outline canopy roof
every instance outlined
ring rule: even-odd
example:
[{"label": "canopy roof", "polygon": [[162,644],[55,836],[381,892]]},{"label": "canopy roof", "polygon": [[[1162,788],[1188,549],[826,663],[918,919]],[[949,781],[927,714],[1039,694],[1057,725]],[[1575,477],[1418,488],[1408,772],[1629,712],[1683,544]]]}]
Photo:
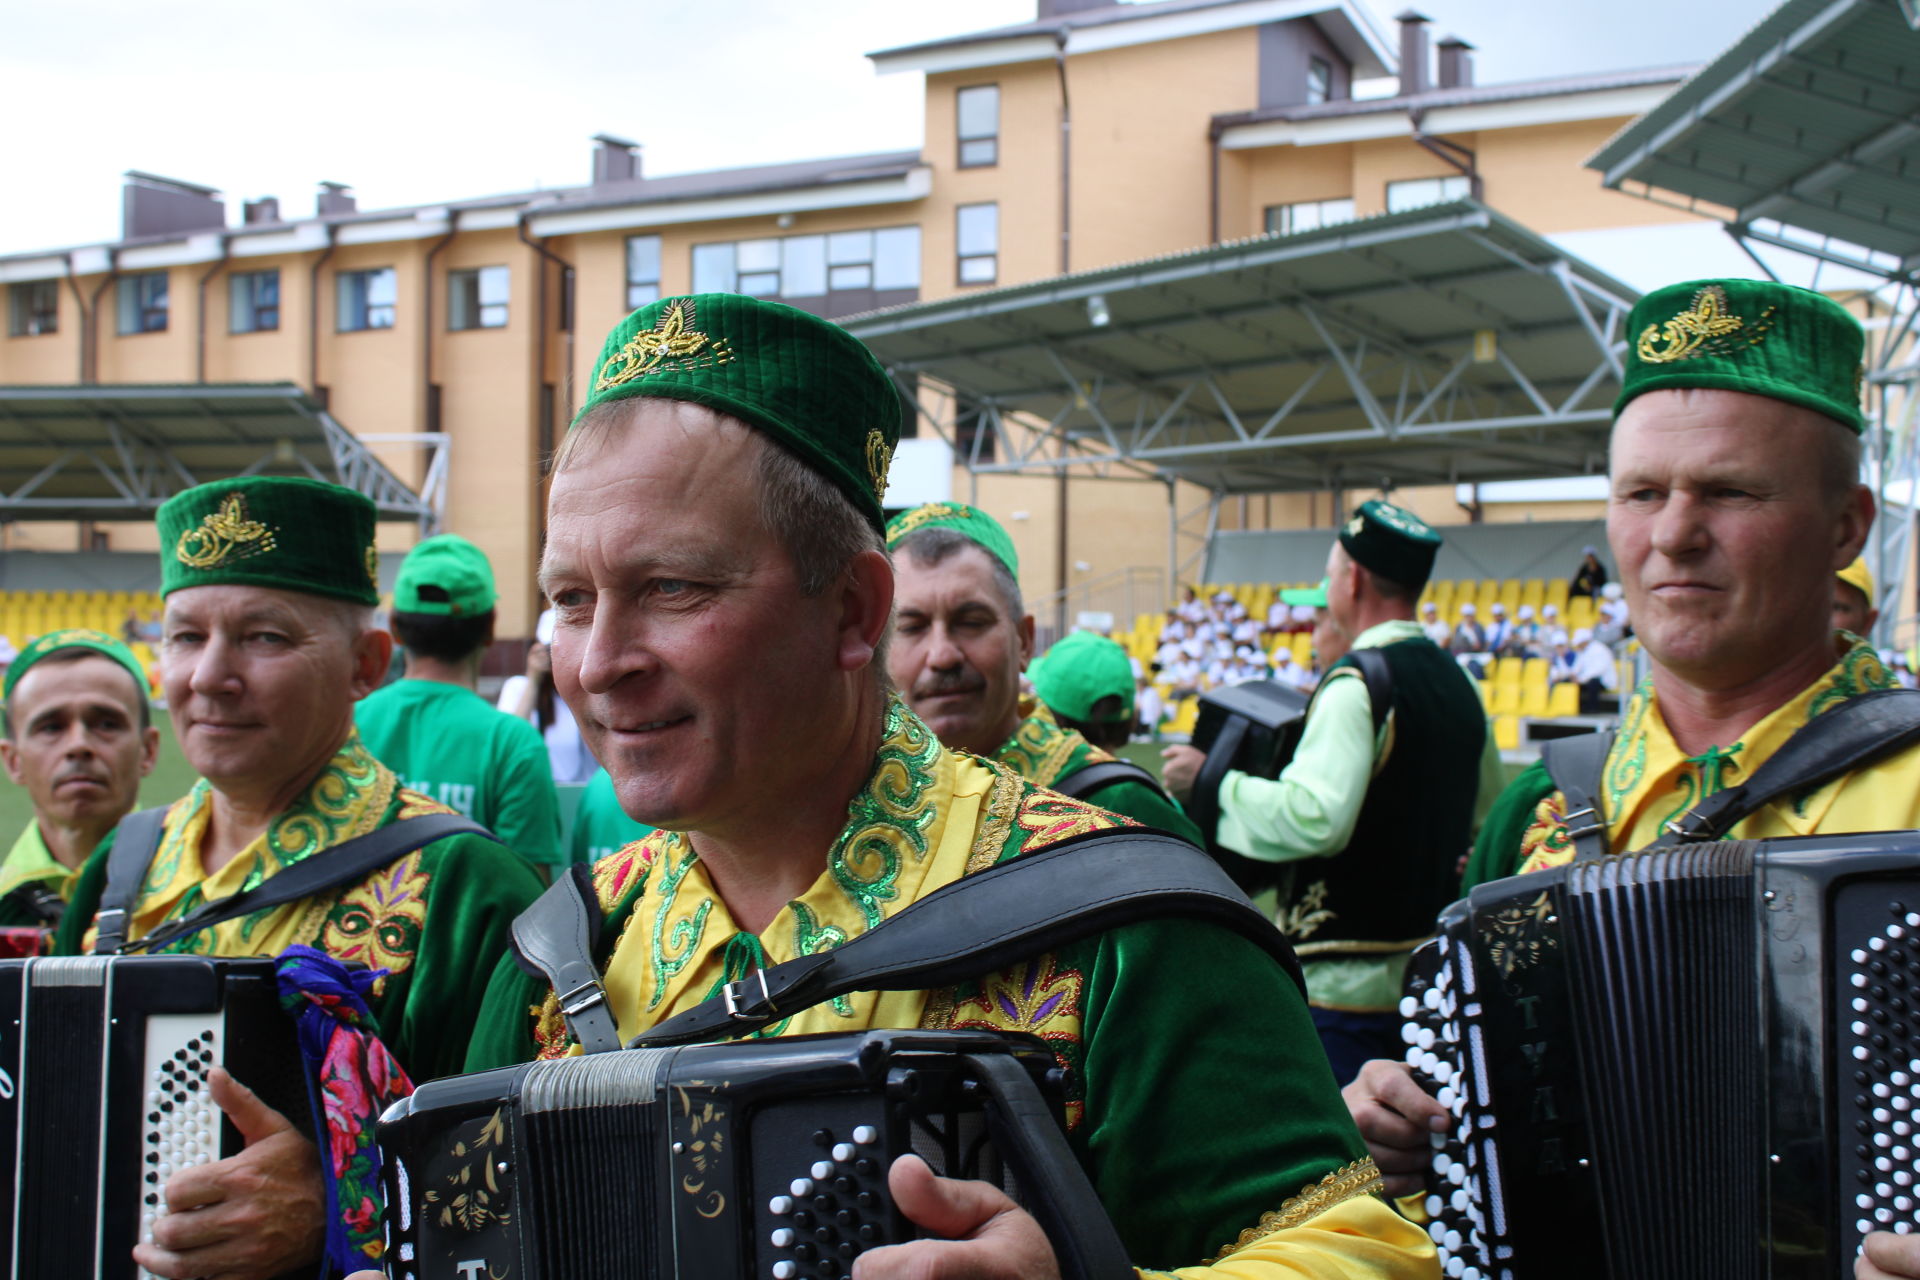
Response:
[{"label": "canopy roof", "polygon": [[[382,519],[414,519],[430,527],[438,521],[432,501],[413,492],[356,438],[297,386],[286,384],[179,384],[171,385],[0,386],[0,519],[92,520],[101,521],[147,519],[171,495],[201,482],[247,475],[302,475],[351,487],[373,499]],[[444,449],[429,472],[429,496],[444,468]]]},{"label": "canopy roof", "polygon": [[[1601,472],[1620,368],[1620,335],[1636,292],[1481,204],[1463,201],[1284,236],[1264,236],[1141,262],[876,312],[846,321],[908,390],[923,376],[954,389],[958,410],[928,417],[977,472],[1047,472],[1070,466],[1154,471],[1228,493],[1490,481]],[[1023,430],[1007,418],[1016,412],[1043,429]]]},{"label": "canopy roof", "polygon": [[1663,191],[1733,210],[1728,226],[1738,234],[1899,279],[1920,274],[1920,78],[1911,73],[1920,59],[1920,10],[1908,0],[1787,0],[1731,48],[1676,89],[1666,100],[1620,132],[1587,163],[1602,173],[1605,185],[1660,199]]}]

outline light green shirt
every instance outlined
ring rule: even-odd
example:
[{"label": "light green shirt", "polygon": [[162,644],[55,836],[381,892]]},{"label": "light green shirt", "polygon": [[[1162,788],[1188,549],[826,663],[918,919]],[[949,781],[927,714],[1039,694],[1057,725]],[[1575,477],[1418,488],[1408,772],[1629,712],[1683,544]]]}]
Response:
[{"label": "light green shirt", "polygon": [[0,867],[0,897],[23,884],[33,881],[45,881],[65,898],[70,897],[77,871],[69,870],[56,859],[45,844],[36,820],[30,820]]},{"label": "light green shirt", "polygon": [[[1221,845],[1259,861],[1285,862],[1340,853],[1350,840],[1372,779],[1386,763],[1391,737],[1390,721],[1374,732],[1371,701],[1363,678],[1343,677],[1327,680],[1315,696],[1293,759],[1275,780],[1229,770],[1221,786],[1217,837]],[[1346,1009],[1389,1010],[1397,1005],[1407,956],[1403,955],[1315,960],[1303,963],[1311,1003]],[[1476,828],[1503,785],[1503,768],[1490,725],[1484,736],[1474,814]],[[1424,635],[1417,621],[1397,619],[1374,625],[1355,639],[1352,649],[1376,648]]]},{"label": "light green shirt", "polygon": [[630,818],[620,806],[610,775],[601,767],[588,782],[576,813],[570,839],[571,861],[591,864],[614,853],[651,832],[653,828]]}]

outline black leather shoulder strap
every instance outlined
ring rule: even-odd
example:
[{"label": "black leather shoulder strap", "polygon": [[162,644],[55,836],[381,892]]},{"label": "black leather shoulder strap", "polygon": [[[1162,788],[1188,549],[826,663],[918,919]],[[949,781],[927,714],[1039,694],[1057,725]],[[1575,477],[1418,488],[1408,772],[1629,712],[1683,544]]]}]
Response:
[{"label": "black leather shoulder strap", "polygon": [[131,812],[116,827],[108,857],[104,884],[96,916],[96,954],[115,954],[124,946],[133,905],[143,885],[149,867],[158,850],[168,805]]},{"label": "black leather shoulder strap", "polygon": [[931,989],[967,981],[1110,929],[1145,919],[1178,918],[1205,920],[1242,934],[1272,956],[1304,991],[1299,965],[1285,939],[1206,853],[1171,835],[1134,829],[1095,833],[1002,863],[944,886],[836,949],[783,962],[723,987],[719,996],[667,1020],[631,1041],[629,1047],[678,1045],[744,1035],[841,994],[857,991]]},{"label": "black leather shoulder strap", "polygon": [[1369,697],[1374,730],[1377,735],[1392,709],[1393,683],[1390,665],[1384,654],[1377,648],[1350,649],[1346,657],[1359,672],[1365,684]]},{"label": "black leather shoulder strap", "polygon": [[1542,746],[1542,763],[1566,802],[1565,821],[1576,861],[1603,856],[1609,852],[1607,819],[1600,802],[1606,762],[1615,738],[1613,729],[1549,740]]},{"label": "black leather shoulder strap", "polygon": [[[458,834],[473,834],[496,840],[492,832],[472,820],[456,813],[436,813],[401,819],[313,855],[245,890],[208,903],[138,940],[120,943],[119,950],[151,950],[224,921],[288,903],[356,881],[423,846]],[[95,953],[107,953],[97,940]],[[124,938],[124,920],[119,927]]]},{"label": "black leather shoulder strap", "polygon": [[1151,772],[1135,763],[1120,759],[1093,762],[1051,783],[1049,789],[1076,799],[1088,800],[1108,787],[1126,782],[1133,782],[1145,785],[1165,797],[1165,792],[1159,781]]},{"label": "black leather shoulder strap", "polygon": [[570,1033],[587,1054],[620,1049],[616,1023],[609,1009],[594,957],[604,918],[588,864],[574,863],[511,925],[510,942],[516,964],[531,976],[545,979],[555,993]]},{"label": "black leather shoulder strap", "polygon": [[1671,823],[1654,846],[1719,839],[1738,822],[1779,797],[1816,788],[1837,777],[1920,742],[1920,690],[1890,689],[1870,692],[1846,700],[1803,725],[1742,784],[1717,792]]}]

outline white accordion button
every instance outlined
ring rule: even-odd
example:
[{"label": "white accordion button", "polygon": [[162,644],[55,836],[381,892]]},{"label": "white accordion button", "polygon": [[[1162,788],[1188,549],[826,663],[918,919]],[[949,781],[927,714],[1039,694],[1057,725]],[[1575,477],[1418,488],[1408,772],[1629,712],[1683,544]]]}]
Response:
[{"label": "white accordion button", "polygon": [[834,1166],[828,1161],[818,1161],[811,1166],[809,1171],[812,1177],[817,1180],[823,1180],[831,1178],[834,1172]]},{"label": "white accordion button", "polygon": [[861,1145],[866,1145],[874,1143],[878,1136],[877,1131],[872,1126],[862,1125],[854,1129],[852,1135],[854,1142]]},{"label": "white accordion button", "polygon": [[794,1197],[801,1198],[810,1195],[813,1189],[813,1184],[810,1180],[803,1178],[793,1179],[790,1185],[790,1191]]},{"label": "white accordion button", "polygon": [[776,1216],[784,1216],[793,1210],[793,1200],[787,1196],[774,1196],[769,1203],[769,1211]]}]

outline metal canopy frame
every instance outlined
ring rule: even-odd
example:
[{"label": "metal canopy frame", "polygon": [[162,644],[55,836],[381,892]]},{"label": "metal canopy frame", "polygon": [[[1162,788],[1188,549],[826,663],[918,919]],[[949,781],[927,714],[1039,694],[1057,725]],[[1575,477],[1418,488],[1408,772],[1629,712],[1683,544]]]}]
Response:
[{"label": "metal canopy frame", "polygon": [[1492,481],[1601,472],[1633,290],[1481,204],[1463,201],[1286,236],[1265,236],[1134,264],[878,312],[844,322],[876,353],[928,422],[975,474],[1130,473],[1190,481],[1218,495]]},{"label": "metal canopy frame", "polygon": [[[449,439],[443,432],[356,437],[307,394],[292,384],[0,386],[0,520],[147,520],[171,495],[205,481],[253,475],[300,475],[353,488],[373,501],[381,519],[414,519],[427,534],[438,528],[444,505]],[[416,494],[367,448],[368,443],[418,444],[432,450],[421,492]]]}]

